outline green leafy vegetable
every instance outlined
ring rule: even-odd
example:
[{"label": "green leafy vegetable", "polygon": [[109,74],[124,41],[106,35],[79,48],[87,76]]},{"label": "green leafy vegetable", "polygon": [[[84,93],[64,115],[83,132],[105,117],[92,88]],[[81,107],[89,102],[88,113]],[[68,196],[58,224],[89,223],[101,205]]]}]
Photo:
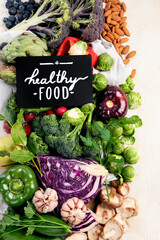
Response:
[{"label": "green leafy vegetable", "polygon": [[10,155],[11,159],[16,162],[21,163],[25,163],[31,160],[35,157],[33,153],[27,150],[15,150],[11,152]]},{"label": "green leafy vegetable", "polygon": [[15,143],[21,146],[26,146],[27,142],[27,137],[24,129],[21,123],[20,122],[16,122],[13,126],[11,130],[11,135]]},{"label": "green leafy vegetable", "polygon": [[0,121],[6,120],[5,119],[5,115],[4,117],[1,113],[0,116]]},{"label": "green leafy vegetable", "polygon": [[6,151],[0,151],[0,157],[11,156],[9,155],[11,154]]}]

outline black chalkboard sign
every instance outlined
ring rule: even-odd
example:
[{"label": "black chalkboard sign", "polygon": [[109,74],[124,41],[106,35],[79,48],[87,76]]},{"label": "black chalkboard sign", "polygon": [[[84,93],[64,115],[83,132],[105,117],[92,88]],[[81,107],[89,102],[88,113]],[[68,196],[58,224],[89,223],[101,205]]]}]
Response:
[{"label": "black chalkboard sign", "polygon": [[92,75],[91,56],[61,56],[39,57],[18,57],[16,60],[17,88],[17,103],[19,107],[24,108],[49,107],[53,107],[64,106],[68,107],[81,106],[87,103],[93,102]]}]

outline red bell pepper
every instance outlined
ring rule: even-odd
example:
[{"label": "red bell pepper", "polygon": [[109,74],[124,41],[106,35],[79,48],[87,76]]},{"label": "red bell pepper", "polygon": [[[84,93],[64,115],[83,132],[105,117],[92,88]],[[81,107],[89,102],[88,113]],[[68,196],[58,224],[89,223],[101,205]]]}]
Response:
[{"label": "red bell pepper", "polygon": [[[73,37],[68,37],[64,39],[60,46],[58,50],[57,55],[58,56],[68,55],[68,53],[70,49],[77,41],[81,41],[80,39]],[[96,63],[98,58],[98,56],[88,44],[87,46],[88,50],[86,51],[86,55],[91,55],[92,59],[92,66],[93,68]]]}]

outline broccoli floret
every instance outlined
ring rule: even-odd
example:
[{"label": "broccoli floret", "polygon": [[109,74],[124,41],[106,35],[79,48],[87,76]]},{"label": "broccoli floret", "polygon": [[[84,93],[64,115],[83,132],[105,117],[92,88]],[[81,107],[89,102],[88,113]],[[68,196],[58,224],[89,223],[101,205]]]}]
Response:
[{"label": "broccoli floret", "polygon": [[8,106],[12,111],[17,112],[21,111],[20,110],[17,105],[16,100],[16,95],[14,92],[8,100],[7,108]]},{"label": "broccoli floret", "polygon": [[60,135],[59,123],[58,122],[55,114],[50,114],[52,115],[46,115],[42,117],[41,121],[41,125],[45,134],[46,135],[50,135],[50,134],[58,136],[59,135]]},{"label": "broccoli floret", "polygon": [[70,132],[72,128],[71,129],[71,124],[65,119],[62,118],[59,123],[60,128],[61,132],[62,135]]},{"label": "broccoli floret", "polygon": [[104,28],[104,12],[102,2],[101,0],[70,0],[71,6],[73,10],[73,15],[72,28],[76,33],[80,35],[79,37],[83,40],[89,41],[90,42],[94,41],[99,38]]},{"label": "broccoli floret", "polygon": [[90,156],[95,158],[97,155],[97,150],[94,149],[90,147],[84,146],[83,147],[83,154],[86,156],[90,157]]},{"label": "broccoli floret", "polygon": [[44,137],[44,133],[43,129],[41,125],[41,121],[42,117],[40,114],[39,116],[37,116],[33,119],[32,123],[32,127],[34,131],[35,133],[36,131],[36,134],[40,137]]},{"label": "broccoli floret", "polygon": [[45,142],[47,143],[50,148],[56,149],[57,148],[58,138],[58,137],[51,134],[46,136],[45,137]]},{"label": "broccoli floret", "polygon": [[34,132],[32,132],[28,138],[27,145],[28,149],[35,154],[39,156],[45,154],[49,154],[48,146],[44,141],[43,143],[43,139],[40,137]]}]

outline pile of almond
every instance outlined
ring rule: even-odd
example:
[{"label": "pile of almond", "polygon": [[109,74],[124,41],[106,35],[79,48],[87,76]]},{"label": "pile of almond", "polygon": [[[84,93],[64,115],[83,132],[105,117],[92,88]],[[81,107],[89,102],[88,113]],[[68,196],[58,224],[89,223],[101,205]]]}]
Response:
[{"label": "pile of almond", "polygon": [[[130,51],[130,46],[126,44],[127,45],[123,45],[129,41],[129,39],[130,33],[127,27],[127,21],[126,23],[127,18],[128,17],[124,16],[126,11],[127,10],[126,5],[124,2],[120,2],[120,0],[103,0],[106,4],[104,11],[105,20],[104,29],[102,36],[106,41],[112,42],[116,50],[121,57],[124,63],[124,64],[128,64],[130,62],[130,58],[134,57],[136,55],[136,51]],[[136,73],[136,70],[134,69],[130,77],[134,77]]]}]

